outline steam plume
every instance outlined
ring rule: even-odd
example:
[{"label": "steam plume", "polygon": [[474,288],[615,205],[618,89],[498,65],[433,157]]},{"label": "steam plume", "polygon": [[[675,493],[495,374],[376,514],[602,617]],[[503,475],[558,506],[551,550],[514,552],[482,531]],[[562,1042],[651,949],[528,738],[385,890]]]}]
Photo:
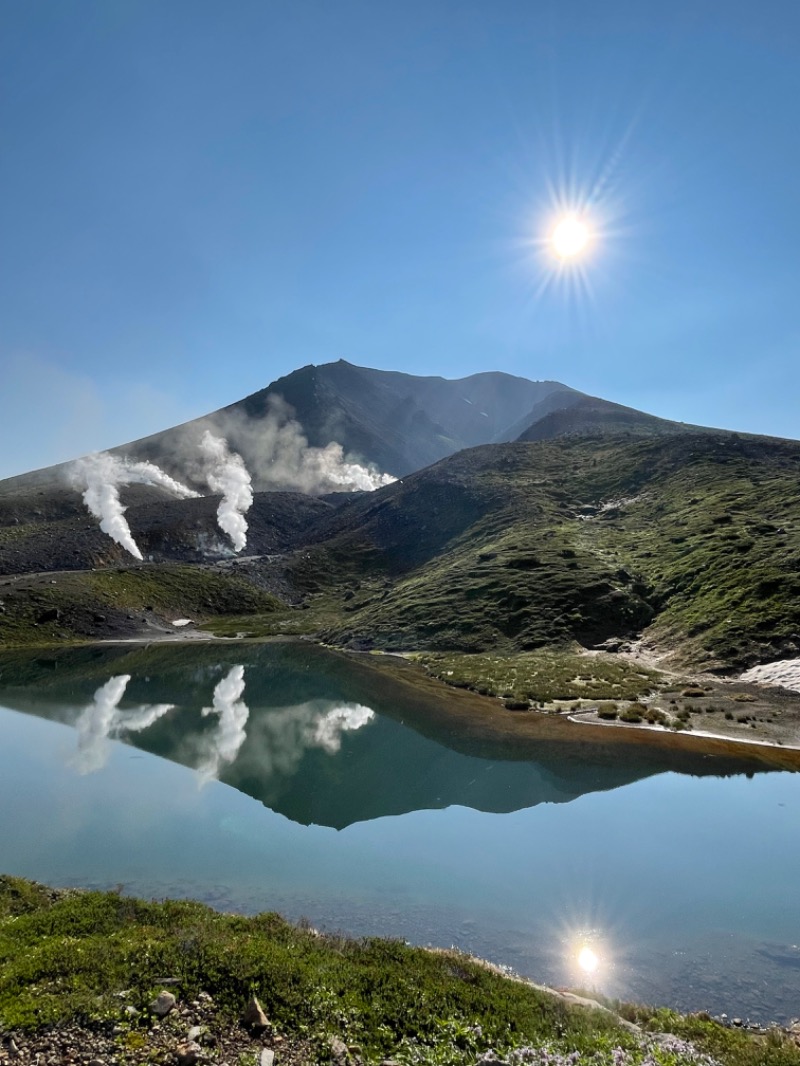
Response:
[{"label": "steam plume", "polygon": [[100,520],[100,528],[138,560],[142,560],[142,554],[133,537],[124,515],[126,510],[120,500],[118,487],[133,483],[146,484],[163,488],[176,497],[184,499],[198,497],[197,493],[168,475],[154,464],[117,458],[109,453],[94,453],[73,463],[70,472],[70,479],[76,488],[83,491],[83,500],[90,512]]},{"label": "steam plume", "polygon": [[230,538],[235,550],[239,552],[245,547],[248,526],[244,515],[253,503],[253,495],[250,476],[241,457],[230,451],[225,440],[206,430],[200,442],[200,448],[204,463],[204,474],[211,491],[223,494],[217,512],[218,525]]},{"label": "steam plume", "polygon": [[92,515],[100,520],[100,528],[138,560],[142,560],[143,556],[134,539],[124,515],[126,508],[121,504],[117,482],[113,478],[117,461],[107,454],[90,456],[75,463],[74,481],[85,484],[83,500]]},{"label": "steam plume", "polygon": [[311,447],[307,438],[290,405],[277,395],[269,395],[263,417],[251,418],[235,413],[224,412],[215,417],[215,431],[225,436],[244,457],[259,489],[300,491],[313,494],[337,491],[371,491],[396,481],[392,475],[383,473],[373,464],[364,464],[351,455],[346,455],[342,445],[335,440],[343,428],[332,422],[324,428],[332,442],[322,447]]},{"label": "steam plume", "polygon": [[392,483],[396,480],[393,476],[345,459],[342,444],[332,442],[324,448],[308,448],[303,457],[303,464],[308,474],[324,486],[331,486],[337,489],[371,491]]}]

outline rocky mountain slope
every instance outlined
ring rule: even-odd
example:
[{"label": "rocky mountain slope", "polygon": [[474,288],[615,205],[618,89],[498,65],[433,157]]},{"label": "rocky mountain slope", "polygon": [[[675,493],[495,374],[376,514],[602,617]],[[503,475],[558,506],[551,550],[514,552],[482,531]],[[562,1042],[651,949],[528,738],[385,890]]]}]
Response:
[{"label": "rocky mountain slope", "polygon": [[[195,425],[214,423],[246,457],[259,483],[275,481],[275,463],[329,455],[331,444],[403,477],[373,492],[258,491],[248,513],[247,549],[235,557],[217,525],[217,496],[175,501],[159,488],[132,484],[120,490],[126,518],[144,557],[140,566],[89,516],[78,491],[59,481],[57,467],[0,483],[0,641],[11,644],[133,631],[144,623],[168,625],[183,612],[202,620],[232,614],[231,634],[242,630],[237,616],[270,616],[257,632],[311,632],[350,647],[514,652],[575,642],[587,648],[646,635],[676,649],[686,661],[727,670],[800,653],[800,443],[685,427],[549,382],[531,382],[492,372],[454,382],[359,368],[341,362],[299,371]],[[177,427],[120,450],[186,476],[188,427]]]},{"label": "rocky mountain slope", "polygon": [[[642,434],[680,431],[680,425],[584,394],[558,382],[530,380],[498,372],[479,373],[457,381],[363,368],[341,361],[301,368],[234,404],[196,420],[112,449],[113,454],[154,462],[176,478],[198,487],[196,449],[205,429],[221,434],[244,458],[257,490],[293,489],[316,491],[322,482],[307,466],[307,450],[339,445],[346,458],[399,478],[473,445],[524,439],[544,439],[592,429],[626,430]],[[64,486],[68,463],[0,481],[0,496]]]}]

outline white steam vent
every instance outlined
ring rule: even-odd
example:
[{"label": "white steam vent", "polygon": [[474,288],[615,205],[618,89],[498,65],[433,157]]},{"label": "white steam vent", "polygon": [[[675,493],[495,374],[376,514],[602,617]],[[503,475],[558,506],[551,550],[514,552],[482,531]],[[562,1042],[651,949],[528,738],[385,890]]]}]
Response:
[{"label": "white steam vent", "polygon": [[[266,416],[255,423],[229,417],[224,422],[230,436],[247,456],[248,466],[221,433],[205,429],[199,442],[193,432],[176,438],[173,462],[185,471],[194,484],[206,484],[211,493],[222,497],[217,510],[217,524],[230,541],[235,554],[246,547],[248,523],[245,517],[253,502],[252,479],[248,464],[262,484],[272,488],[314,493],[338,491],[373,491],[397,480],[370,464],[365,465],[346,455],[341,444],[333,441],[324,447],[310,447],[301,427],[293,418],[291,409],[279,398],[271,396]],[[100,522],[100,529],[138,560],[144,558],[131,532],[119,494],[120,487],[135,483],[158,486],[180,500],[201,496],[150,462],[121,459],[106,452],[93,454],[72,463],[67,477],[74,488],[82,492],[85,505]]]},{"label": "white steam vent", "polygon": [[138,560],[142,560],[143,556],[134,539],[124,515],[126,509],[120,502],[119,491],[120,486],[136,483],[157,486],[182,499],[196,498],[199,494],[171,477],[154,464],[147,462],[136,462],[117,458],[109,453],[96,453],[78,460],[71,466],[69,476],[74,487],[83,493],[83,501],[92,514],[100,520],[100,528]]},{"label": "white steam vent", "polygon": [[212,492],[223,494],[217,513],[217,520],[220,527],[229,537],[237,553],[245,547],[248,525],[244,516],[253,503],[251,478],[240,455],[230,452],[226,441],[207,430],[203,435],[200,446],[205,478]]}]

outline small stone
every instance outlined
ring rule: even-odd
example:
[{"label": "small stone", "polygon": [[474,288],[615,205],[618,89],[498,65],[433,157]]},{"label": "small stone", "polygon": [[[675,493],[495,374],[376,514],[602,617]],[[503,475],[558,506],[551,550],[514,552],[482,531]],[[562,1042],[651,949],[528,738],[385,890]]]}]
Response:
[{"label": "small stone", "polygon": [[269,1022],[257,998],[254,995],[249,1002],[242,1017],[242,1021],[244,1025],[256,1031],[261,1031],[269,1027]]},{"label": "small stone", "polygon": [[259,1066],[273,1066],[275,1055],[275,1051],[266,1048],[261,1050],[259,1061]]},{"label": "small stone", "polygon": [[88,1066],[105,1066],[105,1061],[100,1058],[93,1058],[88,1064]]},{"label": "small stone", "polygon": [[731,1024],[736,1027],[740,1027],[744,1024],[741,1018],[736,1017],[732,1019]]},{"label": "small stone", "polygon": [[132,1018],[137,1016],[141,1013],[137,1008],[132,1005],[127,1005],[124,1009],[124,1013]]},{"label": "small stone", "polygon": [[328,1045],[332,1059],[338,1063],[343,1063],[347,1061],[348,1055],[348,1049],[346,1044],[340,1038],[332,1036],[328,1041]]},{"label": "small stone", "polygon": [[202,990],[198,995],[198,1000],[203,1001],[201,1002],[209,1003],[213,1002],[212,996],[208,993]]},{"label": "small stone", "polygon": [[194,1041],[190,1041],[185,1043],[180,1044],[176,1050],[176,1055],[178,1066],[196,1066],[202,1057],[203,1051],[201,1047]]},{"label": "small stone", "polygon": [[171,993],[167,991],[161,991],[157,997],[149,1005],[151,1012],[162,1019],[176,1007],[176,997]]},{"label": "small stone", "polygon": [[203,1027],[199,1025],[194,1025],[189,1029],[187,1036],[187,1041],[192,1042],[197,1041],[201,1035],[203,1031]]}]

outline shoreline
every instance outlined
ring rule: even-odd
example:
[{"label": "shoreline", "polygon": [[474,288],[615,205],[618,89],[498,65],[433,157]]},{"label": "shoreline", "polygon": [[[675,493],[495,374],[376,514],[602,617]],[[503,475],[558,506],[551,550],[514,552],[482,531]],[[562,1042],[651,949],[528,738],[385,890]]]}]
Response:
[{"label": "shoreline", "polygon": [[[139,648],[149,646],[215,644],[229,648],[236,645],[302,644],[346,660],[356,668],[399,689],[414,706],[408,716],[414,727],[425,733],[428,723],[440,734],[443,730],[454,738],[474,744],[482,741],[510,748],[518,746],[515,758],[525,758],[525,752],[543,743],[587,743],[596,748],[647,748],[702,758],[717,758],[793,771],[800,770],[800,694],[765,683],[703,677],[713,690],[709,699],[731,698],[734,685],[745,691],[746,707],[758,706],[792,716],[785,737],[735,735],[738,723],[731,722],[726,729],[709,729],[709,716],[703,716],[703,728],[674,730],[641,722],[603,721],[594,710],[507,710],[502,698],[481,694],[469,688],[455,687],[433,675],[412,657],[416,652],[357,651],[334,647],[305,635],[278,635],[263,637],[222,637],[196,629],[182,628],[176,631],[72,643],[48,643],[2,648],[0,654],[49,651],[66,654],[73,649],[92,647],[122,647]],[[670,671],[669,676],[680,686],[687,683],[687,677]]]},{"label": "shoreline", "polygon": [[[691,730],[675,731],[643,724],[604,722],[595,715],[591,720],[575,721],[567,713],[550,713],[537,710],[513,711],[506,709],[502,699],[451,686],[431,675],[415,662],[395,653],[378,654],[328,649],[378,673],[389,675],[397,683],[428,699],[442,703],[435,717],[442,723],[452,727],[460,724],[466,735],[482,734],[486,740],[553,742],[590,742],[600,747],[613,746],[623,751],[627,747],[645,747],[701,756],[743,759],[788,770],[800,770],[800,746],[775,742],[757,742],[759,738],[733,737],[723,732]],[[800,696],[795,710],[800,723]]]},{"label": "shoreline", "polygon": [[[160,1063],[171,1066],[254,1062],[258,1066],[306,1066],[331,1062],[340,1066],[432,1066],[517,1065],[521,1062],[605,1066],[800,1066],[800,1022],[763,1025],[698,1010],[692,1013],[609,999],[595,992],[547,986],[457,949],[429,948],[378,938],[359,940],[290,923],[274,913],[240,917],[193,901],[146,901],[111,891],[54,888],[0,874],[0,1048],[0,1060],[25,1066],[58,1061],[111,1064]],[[15,981],[13,974],[19,954],[34,981]],[[69,951],[58,954],[66,933]],[[195,959],[191,944],[205,945]]]}]

